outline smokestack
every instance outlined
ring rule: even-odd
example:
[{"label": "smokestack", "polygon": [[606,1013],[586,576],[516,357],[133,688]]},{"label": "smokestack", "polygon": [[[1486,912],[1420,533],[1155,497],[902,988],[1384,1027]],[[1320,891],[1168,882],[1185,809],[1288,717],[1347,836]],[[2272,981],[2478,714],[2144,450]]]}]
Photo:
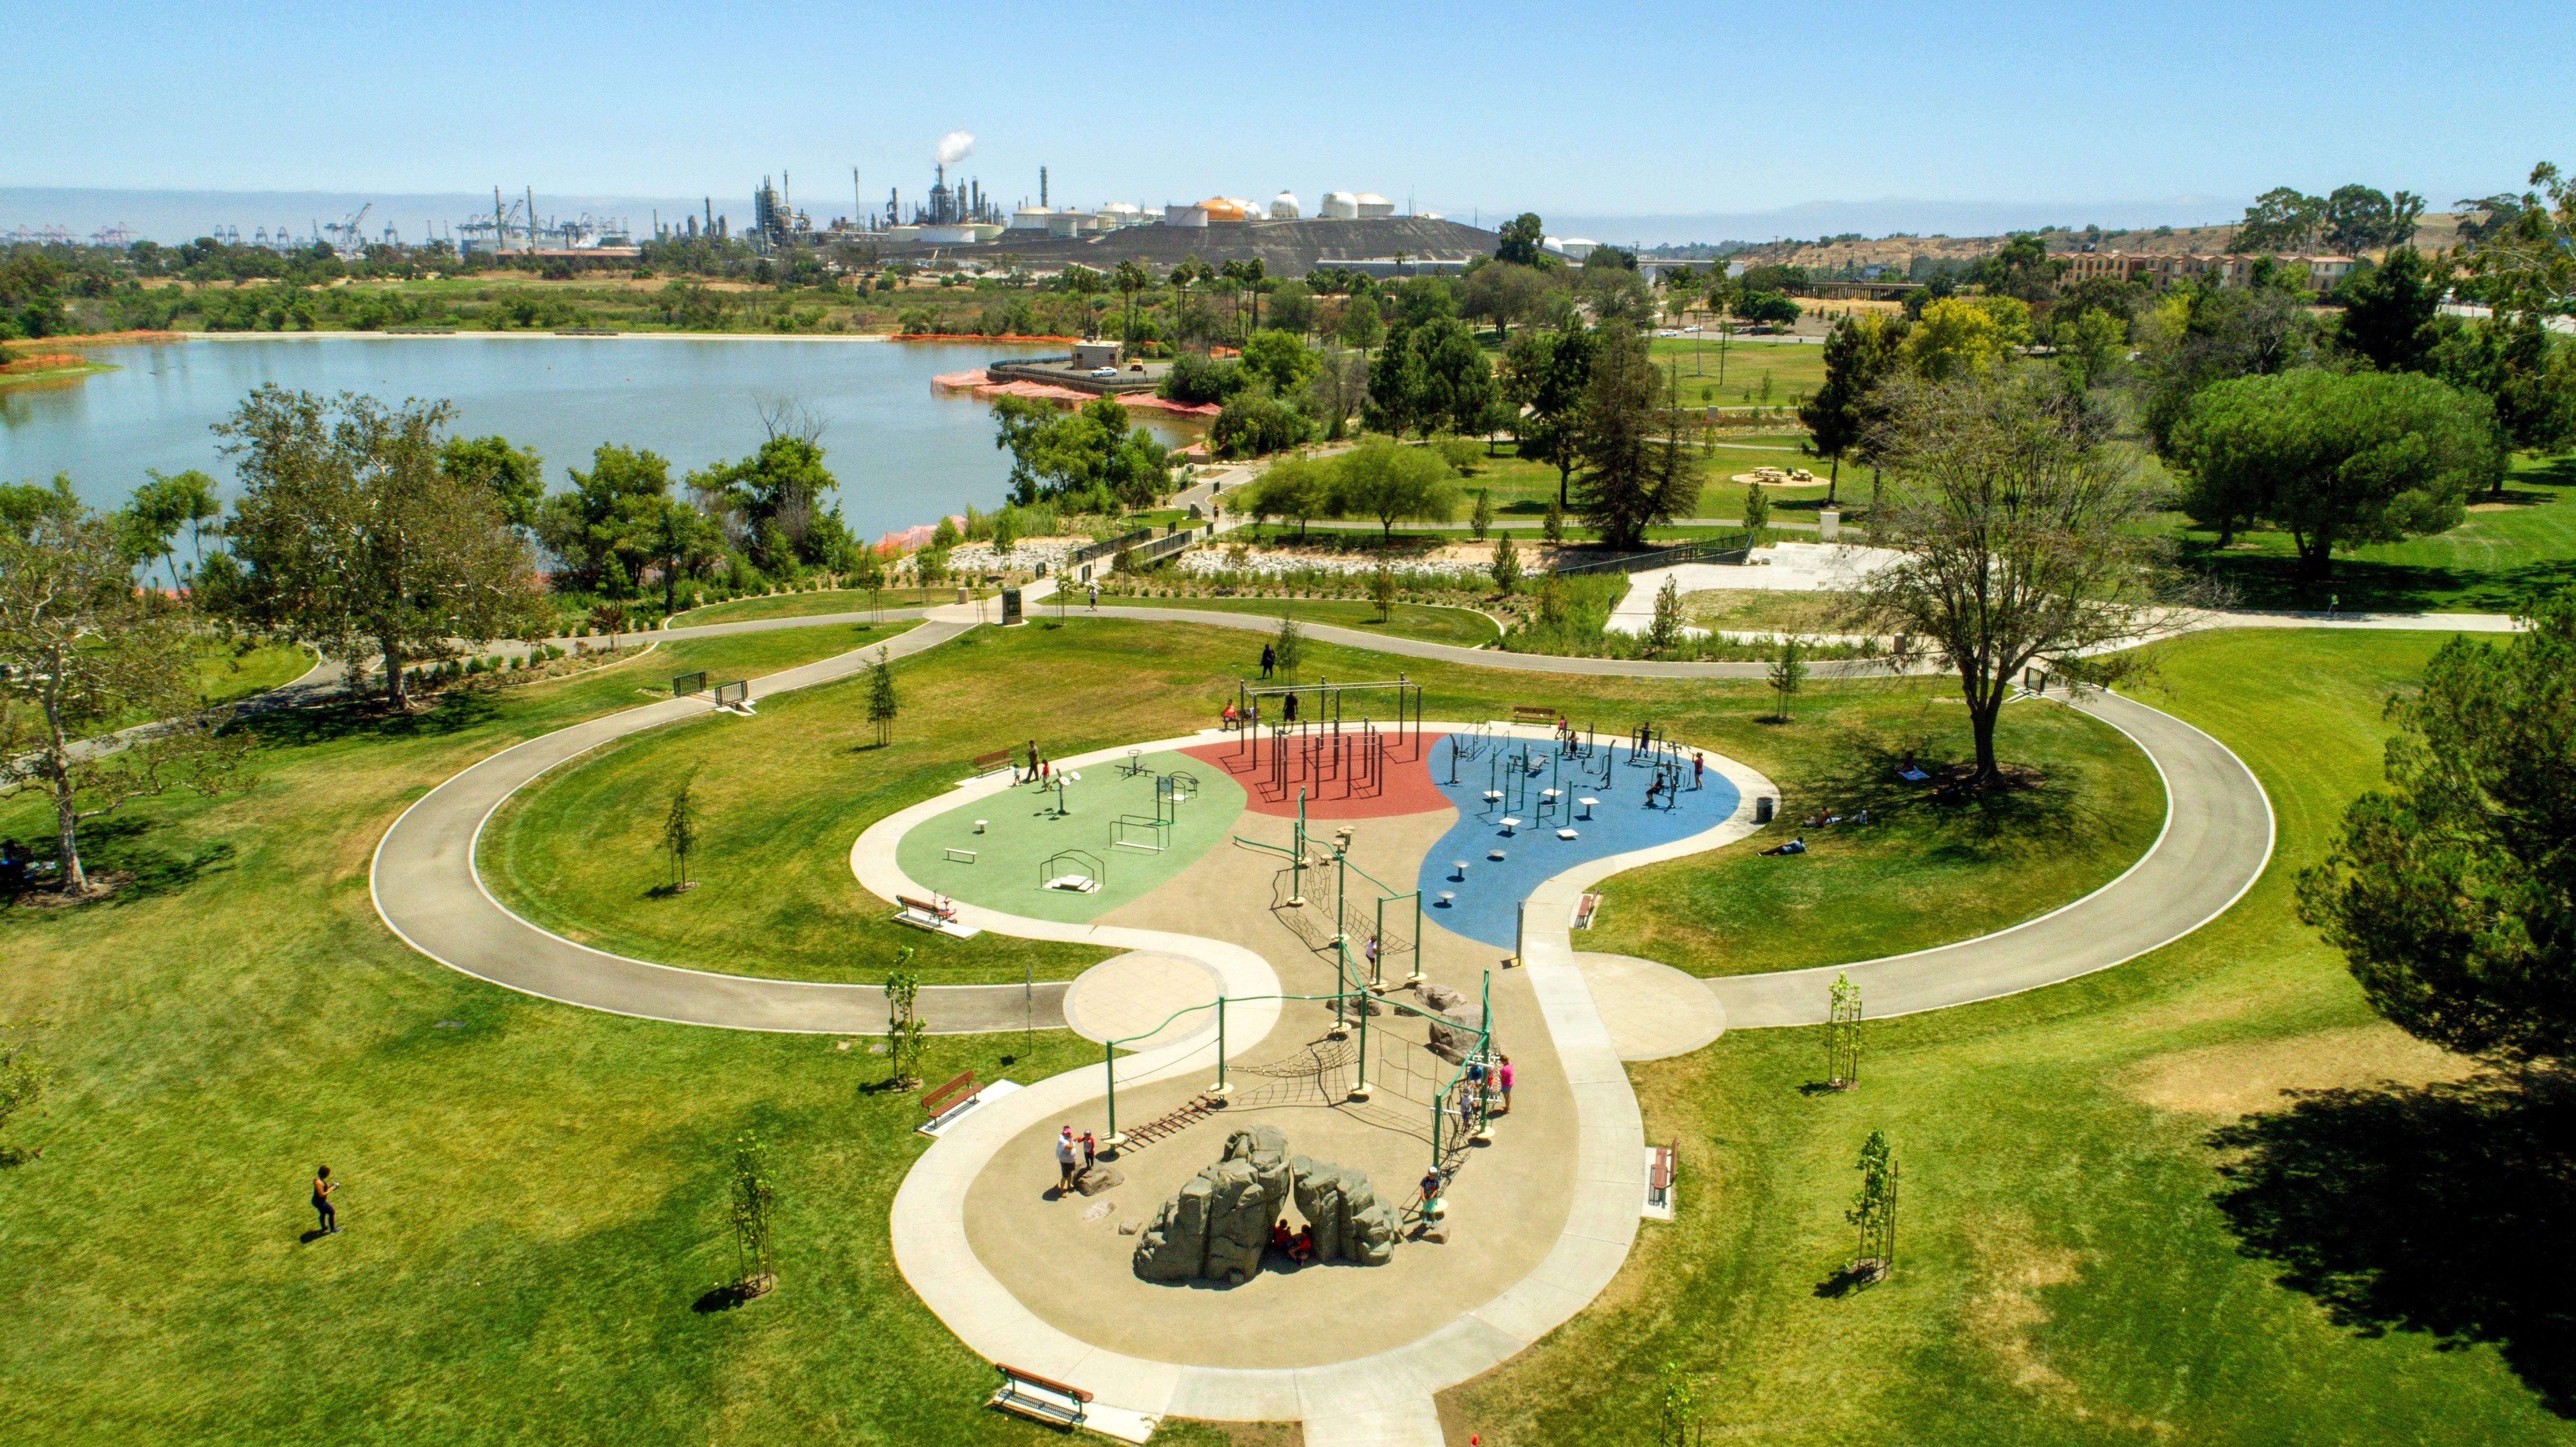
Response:
[{"label": "smokestack", "polygon": [[1049,207],[1048,194],[1048,172],[1046,166],[1041,166],[1040,178],[1041,182],[1040,207],[1045,210]]}]

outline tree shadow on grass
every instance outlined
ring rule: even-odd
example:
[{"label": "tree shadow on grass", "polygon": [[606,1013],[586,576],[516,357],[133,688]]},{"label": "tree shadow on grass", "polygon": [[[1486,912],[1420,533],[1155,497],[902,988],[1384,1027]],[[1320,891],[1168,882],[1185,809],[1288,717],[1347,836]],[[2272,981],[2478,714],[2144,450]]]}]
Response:
[{"label": "tree shadow on grass", "polygon": [[[2082,806],[2076,789],[2059,779],[2042,775],[2027,786],[1987,791],[1940,792],[1939,781],[1973,763],[1972,759],[1951,756],[1954,743],[1930,732],[1900,733],[1849,728],[1824,750],[1807,777],[1794,783],[1803,798],[1782,803],[1793,824],[1821,809],[1849,818],[1865,811],[1874,822],[1902,822],[1928,833],[1936,843],[1969,847],[1992,839],[2072,840],[2090,831],[2093,812]],[[1898,770],[1909,763],[1934,777],[1925,783],[1901,779]]]},{"label": "tree shadow on grass", "polygon": [[2282,1264],[2280,1284],[2317,1298],[2337,1324],[2369,1337],[2397,1330],[2430,1334],[2444,1350],[2490,1343],[2550,1411],[2576,1417],[2576,1273],[2565,1241],[2576,1220],[2576,1079],[2539,1072],[2410,1087],[2294,1091],[2288,1110],[2251,1116],[2211,1134],[2210,1146],[2242,1155],[2220,1168],[2229,1185],[2213,1198],[2239,1237],[2241,1253]]},{"label": "tree shadow on grass", "polygon": [[491,722],[500,713],[497,697],[485,690],[456,690],[440,695],[430,708],[410,713],[387,713],[374,701],[344,701],[256,713],[235,725],[263,745],[282,748],[311,746],[349,739],[384,741],[435,738],[453,734]]},{"label": "tree shadow on grass", "polygon": [[[84,867],[91,876],[124,875],[112,894],[80,904],[75,908],[122,907],[187,889],[205,875],[229,870],[236,855],[235,847],[227,841],[199,841],[183,850],[164,843],[173,836],[167,823],[136,815],[114,815],[83,823],[77,844]],[[6,895],[10,898],[38,886],[32,883]],[[53,875],[35,876],[37,882],[49,887]],[[37,854],[39,861],[52,859],[51,852]]]}]

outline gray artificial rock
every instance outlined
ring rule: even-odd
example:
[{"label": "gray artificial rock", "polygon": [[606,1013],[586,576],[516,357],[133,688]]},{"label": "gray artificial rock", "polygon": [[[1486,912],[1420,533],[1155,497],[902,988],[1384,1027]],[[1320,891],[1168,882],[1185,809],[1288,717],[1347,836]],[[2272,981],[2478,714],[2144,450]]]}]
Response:
[{"label": "gray artificial rock", "polygon": [[1294,1202],[1313,1232],[1316,1261],[1349,1260],[1362,1265],[1381,1265],[1390,1259],[1401,1230],[1396,1210],[1378,1199],[1366,1173],[1300,1156],[1291,1160]]},{"label": "gray artificial rock", "polygon": [[1285,1135],[1274,1126],[1258,1124],[1238,1128],[1229,1135],[1220,1161],[1202,1170],[1163,1206],[1141,1236],[1132,1261],[1139,1277],[1163,1282],[1215,1277],[1239,1282],[1258,1272],[1271,1228],[1292,1192]]},{"label": "gray artificial rock", "polygon": [[1084,1196],[1091,1198],[1125,1183],[1123,1174],[1114,1167],[1104,1164],[1096,1163],[1077,1172],[1073,1184],[1074,1189]]}]

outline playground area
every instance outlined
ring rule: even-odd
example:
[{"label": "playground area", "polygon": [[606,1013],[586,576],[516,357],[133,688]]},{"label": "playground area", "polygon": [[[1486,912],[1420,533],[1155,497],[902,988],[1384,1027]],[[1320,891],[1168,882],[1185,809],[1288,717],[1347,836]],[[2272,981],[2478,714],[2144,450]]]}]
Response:
[{"label": "playground area", "polygon": [[[1647,725],[1612,739],[1534,722],[1425,725],[1410,705],[1383,720],[1335,718],[1328,693],[1305,690],[1301,720],[1285,718],[1284,689],[1239,711],[1250,727],[1093,752],[1055,767],[1067,781],[976,786],[945,808],[891,827],[902,879],[863,883],[935,889],[960,902],[975,927],[1060,937],[1063,924],[1132,950],[1076,980],[1070,997],[1102,1056],[1083,1091],[1051,1104],[1017,1095],[934,1152],[944,1178],[966,1171],[957,1206],[974,1260],[1027,1315],[1078,1342],[1147,1361],[1213,1368],[1318,1367],[1427,1339],[1539,1277],[1573,1234],[1619,1228],[1579,1222],[1590,1150],[1552,1005],[1514,955],[1520,903],[1549,879],[1620,853],[1735,838],[1743,791]],[[1375,1266],[1260,1252],[1259,1269],[1173,1281],[1143,1270],[1142,1244],[1241,1130],[1265,1125],[1315,1169],[1357,1174],[1394,1223],[1392,1254]],[[1061,1192],[1054,1145],[1066,1126],[1095,1140],[1104,1179]],[[1157,850],[1097,847],[1119,819],[1160,818]],[[1098,889],[1057,888],[1079,852],[1100,857]],[[1270,1219],[1285,1229],[1314,1225],[1283,1198]],[[1514,1068],[1507,1112],[1497,1080],[1505,1056]]]}]

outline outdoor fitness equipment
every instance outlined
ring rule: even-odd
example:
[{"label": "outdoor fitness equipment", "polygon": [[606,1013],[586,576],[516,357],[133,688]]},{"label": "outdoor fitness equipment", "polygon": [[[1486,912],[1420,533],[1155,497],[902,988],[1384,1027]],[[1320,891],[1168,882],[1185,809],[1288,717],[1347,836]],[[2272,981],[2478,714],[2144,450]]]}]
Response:
[{"label": "outdoor fitness equipment", "polygon": [[[1068,848],[1051,855],[1038,866],[1039,887],[1043,889],[1059,889],[1085,893],[1097,891],[1106,879],[1106,865],[1104,860],[1080,849]],[[1061,870],[1058,866],[1069,863],[1082,867],[1074,870]]]}]

